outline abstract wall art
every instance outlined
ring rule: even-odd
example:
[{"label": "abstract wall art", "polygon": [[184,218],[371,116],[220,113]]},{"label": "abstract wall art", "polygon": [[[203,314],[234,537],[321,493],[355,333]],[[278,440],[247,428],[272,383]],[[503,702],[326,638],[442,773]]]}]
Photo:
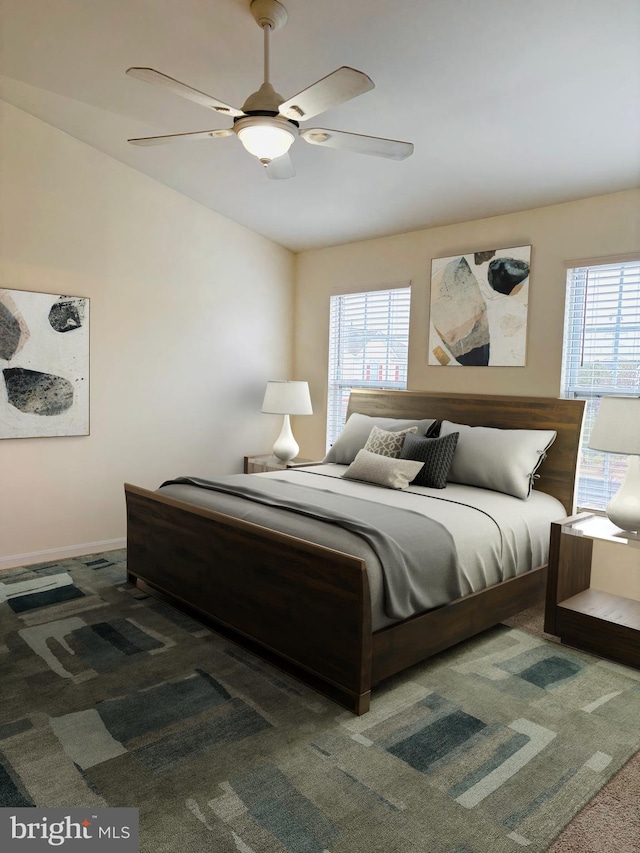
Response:
[{"label": "abstract wall art", "polygon": [[0,289],[0,438],[14,438],[89,435],[89,302],[88,298],[17,290]]},{"label": "abstract wall art", "polygon": [[526,362],[527,323],[531,245],[512,248],[487,250],[432,260],[429,344],[429,364],[447,366],[524,366]]}]

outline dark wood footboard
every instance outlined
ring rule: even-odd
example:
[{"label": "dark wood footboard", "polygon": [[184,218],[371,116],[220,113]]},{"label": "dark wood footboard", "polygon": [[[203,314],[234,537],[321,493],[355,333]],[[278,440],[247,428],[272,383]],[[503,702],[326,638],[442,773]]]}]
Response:
[{"label": "dark wood footboard", "polygon": [[125,490],[127,505],[128,576],[131,583],[141,582],[199,619],[358,714],[366,713],[370,703],[372,627],[370,594],[364,560],[219,513],[127,484]]}]

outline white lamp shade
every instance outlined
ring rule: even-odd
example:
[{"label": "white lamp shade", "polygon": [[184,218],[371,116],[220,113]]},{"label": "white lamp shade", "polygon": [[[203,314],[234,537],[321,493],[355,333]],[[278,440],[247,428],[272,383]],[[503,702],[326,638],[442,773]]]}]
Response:
[{"label": "white lamp shade", "polygon": [[306,381],[279,380],[268,381],[262,408],[263,413],[295,415],[309,415],[313,413],[308,384]]},{"label": "white lamp shade", "polygon": [[594,424],[589,443],[589,447],[594,450],[627,455],[640,455],[640,397],[602,397],[599,410]]}]

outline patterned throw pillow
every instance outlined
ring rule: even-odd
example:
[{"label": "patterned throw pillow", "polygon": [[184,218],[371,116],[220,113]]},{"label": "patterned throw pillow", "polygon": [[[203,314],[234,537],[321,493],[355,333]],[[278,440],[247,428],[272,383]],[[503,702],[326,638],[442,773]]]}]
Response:
[{"label": "patterned throw pillow", "polygon": [[401,458],[419,461],[425,464],[410,485],[423,486],[440,489],[446,487],[448,474],[453,460],[459,433],[452,433],[436,438],[425,438],[412,435],[407,435],[400,454]]},{"label": "patterned throw pillow", "polygon": [[399,459],[405,438],[408,434],[417,432],[417,427],[413,427],[396,432],[392,432],[373,426],[366,443],[363,449],[373,453]]}]

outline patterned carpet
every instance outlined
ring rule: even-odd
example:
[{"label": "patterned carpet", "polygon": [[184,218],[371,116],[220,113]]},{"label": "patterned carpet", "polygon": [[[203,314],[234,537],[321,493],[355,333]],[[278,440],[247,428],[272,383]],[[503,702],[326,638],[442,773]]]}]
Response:
[{"label": "patterned carpet", "polygon": [[497,853],[520,850],[545,851],[567,823],[640,747],[640,673],[570,650],[516,628],[501,626],[402,674],[375,691],[370,713],[355,717],[170,608],[125,584],[125,552],[118,551],[0,573],[0,806],[133,806],[140,809],[141,850],[179,853]]}]

